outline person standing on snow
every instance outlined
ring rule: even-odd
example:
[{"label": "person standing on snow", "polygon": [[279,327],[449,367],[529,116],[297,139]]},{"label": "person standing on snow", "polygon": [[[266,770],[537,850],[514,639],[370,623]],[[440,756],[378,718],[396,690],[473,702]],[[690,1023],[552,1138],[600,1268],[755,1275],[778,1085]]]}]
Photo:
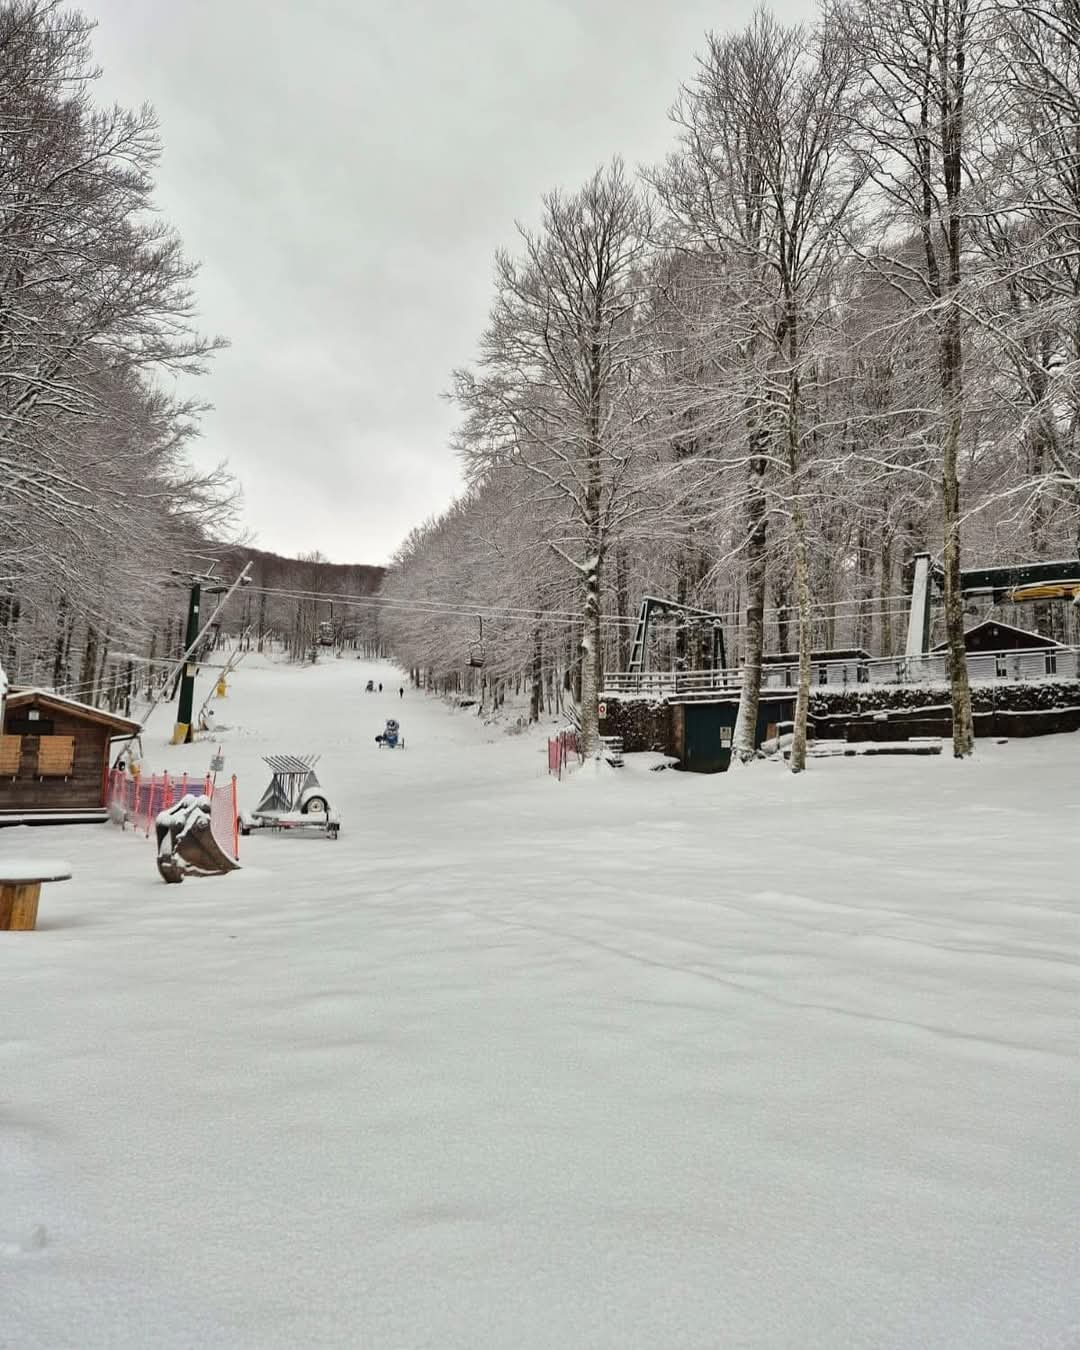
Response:
[{"label": "person standing on snow", "polygon": [[404,691],[403,686],[399,688],[399,698],[403,699]]}]

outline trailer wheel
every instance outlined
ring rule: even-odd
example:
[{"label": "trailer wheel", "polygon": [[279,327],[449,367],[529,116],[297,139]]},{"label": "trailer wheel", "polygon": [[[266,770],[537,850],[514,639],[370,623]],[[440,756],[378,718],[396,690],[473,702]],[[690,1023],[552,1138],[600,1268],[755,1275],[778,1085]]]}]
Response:
[{"label": "trailer wheel", "polygon": [[301,807],[301,814],[307,814],[313,812],[323,813],[324,814],[328,813],[328,804],[325,798],[318,796],[313,796],[305,801]]}]

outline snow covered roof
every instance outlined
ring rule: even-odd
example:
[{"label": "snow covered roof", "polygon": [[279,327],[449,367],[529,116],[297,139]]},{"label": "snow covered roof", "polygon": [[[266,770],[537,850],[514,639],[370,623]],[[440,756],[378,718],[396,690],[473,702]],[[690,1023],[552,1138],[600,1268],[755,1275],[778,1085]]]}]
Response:
[{"label": "snow covered roof", "polygon": [[[862,648],[846,648],[844,649],[817,649],[811,651],[811,662],[817,664],[856,660],[870,660],[870,653]],[[762,657],[763,664],[793,664],[799,661],[799,652],[795,650],[790,652],[764,653]]]},{"label": "snow covered roof", "polygon": [[[1025,649],[1042,649],[1061,648],[1064,644],[1040,634],[1021,629],[997,620],[987,619],[964,632],[965,646],[970,648],[972,639],[985,637],[995,639],[1001,639],[1000,650]],[[933,652],[944,652],[947,648],[947,642],[943,642],[933,648]],[[981,650],[988,651],[993,650],[992,646],[983,646]]]},{"label": "snow covered roof", "polygon": [[29,688],[8,694],[6,706],[9,712],[23,707],[38,706],[68,713],[110,728],[117,734],[136,734],[142,726],[139,722],[80,702],[43,688]]}]

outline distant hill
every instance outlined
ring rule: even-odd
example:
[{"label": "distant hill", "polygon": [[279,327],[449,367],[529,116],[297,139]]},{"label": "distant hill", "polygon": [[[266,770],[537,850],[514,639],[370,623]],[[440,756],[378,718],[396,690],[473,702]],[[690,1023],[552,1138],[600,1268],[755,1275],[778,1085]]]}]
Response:
[{"label": "distant hill", "polygon": [[386,567],[366,564],[336,564],[324,561],[301,560],[254,548],[239,546],[225,546],[218,555],[221,560],[220,573],[225,576],[235,575],[247,560],[253,563],[252,576],[255,586],[324,592],[346,595],[368,595],[378,591],[386,571]]}]

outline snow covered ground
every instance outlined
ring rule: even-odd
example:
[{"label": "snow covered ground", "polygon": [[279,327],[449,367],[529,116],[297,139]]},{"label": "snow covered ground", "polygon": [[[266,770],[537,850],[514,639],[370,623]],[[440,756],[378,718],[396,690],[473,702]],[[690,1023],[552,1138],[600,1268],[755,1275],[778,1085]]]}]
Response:
[{"label": "snow covered ground", "polygon": [[[538,736],[506,737],[407,689],[391,669],[345,659],[298,671],[249,661],[219,711],[225,755],[250,806],[264,787],[263,752],[321,752],[320,776],[344,817],[341,839],[256,836],[242,841],[241,873],[169,887],[158,881],[150,843],[109,827],[0,831],[0,859],[22,854],[71,859],[75,879],[43,888],[38,932],[0,935],[0,1346],[78,1348],[529,1347],[1069,1348],[1080,1345],[1080,965],[1076,853],[1080,736],[987,746],[967,765],[941,759],[823,760],[798,779],[773,764],[714,778],[628,768],[549,781]],[[146,769],[205,769],[211,746],[164,748],[164,721],[148,740]],[[386,715],[400,715],[409,749],[380,752],[373,739]],[[381,696],[362,692],[369,675],[393,687]]]}]

